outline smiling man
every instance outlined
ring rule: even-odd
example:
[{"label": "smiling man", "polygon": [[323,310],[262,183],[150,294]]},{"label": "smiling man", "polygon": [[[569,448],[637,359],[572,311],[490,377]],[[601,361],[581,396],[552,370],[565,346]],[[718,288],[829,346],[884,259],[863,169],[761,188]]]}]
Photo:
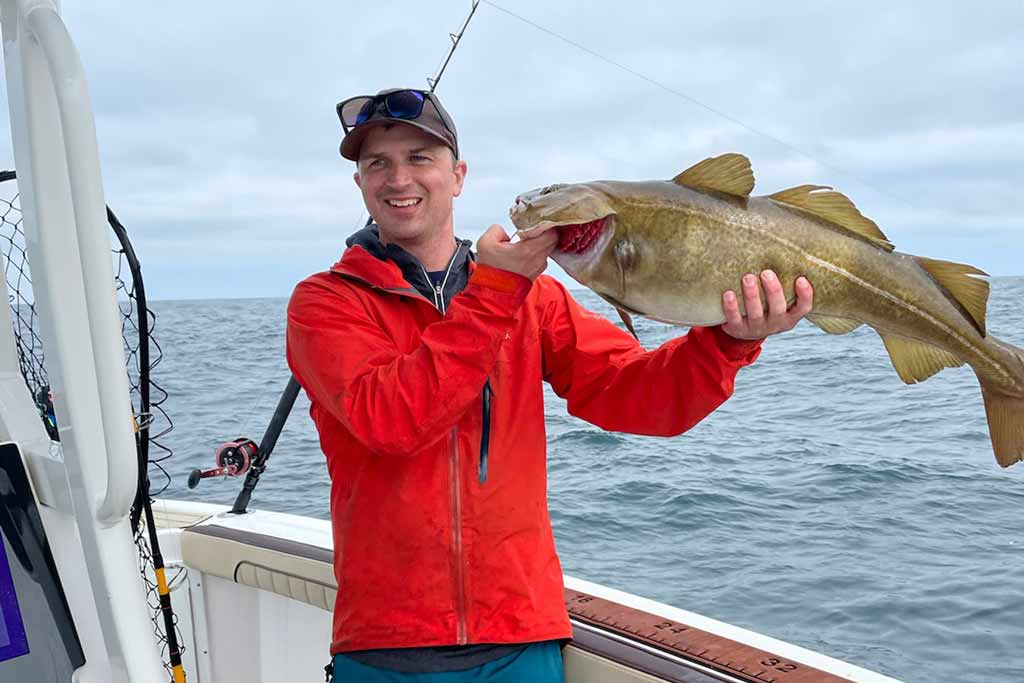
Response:
[{"label": "smiling man", "polygon": [[546,501],[546,450],[542,382],[566,399],[569,412],[604,429],[669,437],[690,429],[731,395],[737,371],[757,358],[763,337],[792,328],[811,307],[810,284],[800,283],[798,301],[789,311],[780,285],[770,273],[761,274],[769,308],[765,314],[755,276],[744,277],[743,294],[750,319],[740,317],[734,293],[722,293],[726,325],[694,330],[651,351],[601,316],[583,309],[559,282],[541,274],[558,241],[554,230],[529,241],[511,242],[503,227],[493,224],[478,241],[475,259],[468,241],[455,238],[453,201],[462,191],[468,167],[460,158],[455,125],[434,94],[397,88],[344,101],[337,107],[345,133],[341,155],[357,163],[355,178],[373,222],[349,238],[340,262],[298,284],[289,305],[287,338],[289,366],[307,392],[331,479],[331,511],[338,589],[329,669],[337,680],[454,683],[472,681],[549,683],[563,680],[560,646],[572,636]]}]

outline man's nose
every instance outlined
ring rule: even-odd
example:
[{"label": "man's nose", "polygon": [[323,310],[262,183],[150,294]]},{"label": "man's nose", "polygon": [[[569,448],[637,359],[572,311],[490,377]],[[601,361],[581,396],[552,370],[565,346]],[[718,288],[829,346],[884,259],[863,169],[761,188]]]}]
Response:
[{"label": "man's nose", "polygon": [[411,175],[408,167],[404,164],[393,164],[390,169],[387,178],[388,184],[394,186],[403,186],[408,185],[411,181]]}]

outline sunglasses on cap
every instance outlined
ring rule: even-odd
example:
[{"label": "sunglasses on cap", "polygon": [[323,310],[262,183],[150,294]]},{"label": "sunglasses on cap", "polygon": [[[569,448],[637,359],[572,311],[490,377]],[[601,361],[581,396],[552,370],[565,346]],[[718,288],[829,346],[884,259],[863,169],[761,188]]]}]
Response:
[{"label": "sunglasses on cap", "polygon": [[[424,104],[431,96],[429,92],[415,89],[403,89],[383,94],[353,97],[338,104],[336,110],[344,130],[347,133],[353,128],[378,115],[401,120],[415,120],[422,115]],[[443,119],[439,117],[446,130],[454,136],[454,133]]]}]

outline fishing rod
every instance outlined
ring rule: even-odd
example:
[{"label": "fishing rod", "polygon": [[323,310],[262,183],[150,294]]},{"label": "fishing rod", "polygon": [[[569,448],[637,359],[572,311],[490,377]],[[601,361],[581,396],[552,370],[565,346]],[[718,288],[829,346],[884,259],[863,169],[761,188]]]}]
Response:
[{"label": "fishing rod", "polygon": [[434,92],[444,72],[455,52],[465,32],[479,5],[481,0],[472,0],[472,5],[470,11],[458,33],[449,33],[452,44],[437,73],[432,77],[427,78],[430,93]]},{"label": "fishing rod", "polygon": [[233,514],[244,514],[251,499],[252,494],[267,466],[267,462],[275,447],[281,432],[291,412],[300,389],[300,385],[294,376],[290,376],[269,423],[259,444],[245,437],[240,437],[220,445],[215,452],[215,467],[207,470],[193,469],[188,478],[188,488],[195,488],[202,479],[218,477],[234,477],[246,474],[245,481],[230,511]]},{"label": "fishing rod", "polygon": [[259,479],[266,467],[266,463],[276,444],[281,431],[292,409],[300,388],[299,382],[291,375],[285,389],[280,399],[270,422],[259,445],[255,460],[238,495],[230,512],[234,514],[241,514],[245,513],[253,491],[258,483]]}]

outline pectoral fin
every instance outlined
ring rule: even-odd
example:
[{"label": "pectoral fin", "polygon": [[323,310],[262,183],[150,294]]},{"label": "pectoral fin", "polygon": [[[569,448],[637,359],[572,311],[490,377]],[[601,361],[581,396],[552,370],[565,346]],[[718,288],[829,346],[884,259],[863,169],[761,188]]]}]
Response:
[{"label": "pectoral fin", "polygon": [[921,382],[947,367],[958,367],[966,364],[963,360],[945,350],[929,344],[890,333],[880,333],[893,365],[902,381],[908,384]]},{"label": "pectoral fin", "polygon": [[859,321],[845,318],[827,316],[816,314],[808,314],[806,317],[810,322],[828,334],[840,335],[849,333],[864,324]]},{"label": "pectoral fin", "polygon": [[638,334],[636,334],[630,314],[621,308],[616,308],[617,313],[624,324],[633,337],[639,342]]},{"label": "pectoral fin", "polygon": [[639,342],[639,338],[635,331],[632,320],[631,314],[636,315],[644,315],[644,314],[628,307],[609,295],[598,293],[599,296],[614,307],[625,326],[635,339]]}]

